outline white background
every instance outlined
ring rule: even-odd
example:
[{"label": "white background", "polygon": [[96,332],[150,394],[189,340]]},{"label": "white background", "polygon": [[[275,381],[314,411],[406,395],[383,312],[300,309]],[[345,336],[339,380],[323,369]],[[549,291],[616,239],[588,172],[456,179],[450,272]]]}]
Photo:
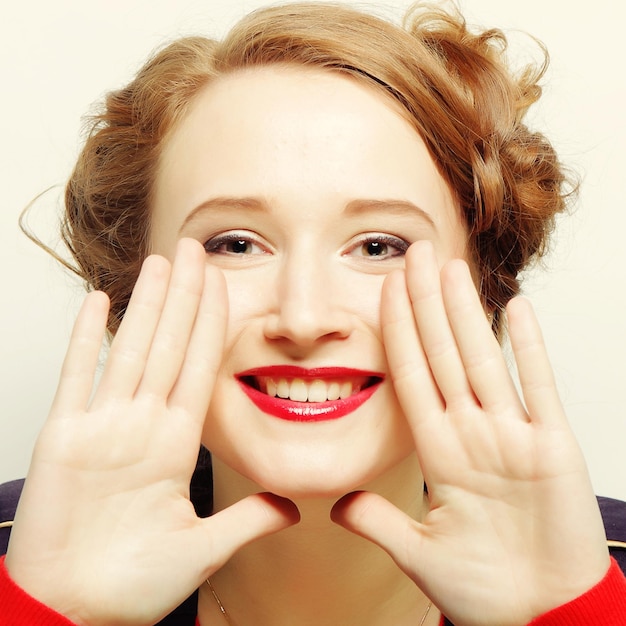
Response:
[{"label": "white background", "polygon": [[[55,243],[54,219],[62,197],[62,190],[78,148],[81,115],[107,90],[125,83],[154,48],[176,35],[194,33],[220,37],[242,14],[265,3],[252,0],[24,0],[4,5],[0,27],[0,217],[1,339],[0,482],[25,475],[36,435],[48,411],[71,324],[82,293],[80,285],[18,231],[17,222],[21,210],[39,193],[53,186],[31,211],[31,224],[47,243]],[[582,194],[573,215],[560,224],[553,252],[542,271],[533,273],[524,290],[534,301],[544,329],[565,406],[586,455],[597,493],[626,499],[626,412],[622,398],[626,384],[625,266],[626,205],[623,192],[626,173],[626,124],[624,120],[626,78],[623,28],[615,0],[598,0],[582,9],[573,9],[573,4],[545,1],[462,0],[461,4],[471,23],[525,30],[548,45],[552,61],[543,102],[533,117],[533,124],[550,135],[564,160],[583,176]],[[387,0],[381,14],[399,18],[409,1]]]}]

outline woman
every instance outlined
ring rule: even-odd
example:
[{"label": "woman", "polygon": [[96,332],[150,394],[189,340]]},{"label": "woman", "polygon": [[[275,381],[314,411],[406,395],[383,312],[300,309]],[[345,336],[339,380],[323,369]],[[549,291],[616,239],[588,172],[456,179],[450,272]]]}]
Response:
[{"label": "woman", "polygon": [[[1,586],[6,623],[154,624],[180,606],[201,624],[291,624],[478,625],[626,623],[626,579],[609,555],[601,517],[580,451],[563,415],[537,324],[527,301],[516,297],[519,272],[543,250],[555,215],[565,207],[567,180],[550,144],[523,124],[524,113],[539,96],[540,67],[514,78],[502,62],[503,36],[495,30],[472,35],[457,15],[417,10],[404,30],[344,7],[316,3],[266,9],[243,20],[221,44],[196,37],[173,43],[150,60],[131,84],[107,97],[67,187],[64,236],[91,291],[78,317],[49,419],[40,437],[12,530]],[[522,403],[509,376],[499,345],[504,307],[523,392]],[[101,378],[91,394],[102,338],[106,329],[114,337]]]}]

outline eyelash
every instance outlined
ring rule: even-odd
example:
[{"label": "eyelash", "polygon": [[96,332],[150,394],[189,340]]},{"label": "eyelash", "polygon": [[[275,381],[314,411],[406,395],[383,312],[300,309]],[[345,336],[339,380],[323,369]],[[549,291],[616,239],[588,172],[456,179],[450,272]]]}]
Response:
[{"label": "eyelash", "polygon": [[[381,243],[391,248],[393,248],[398,252],[379,256],[384,257],[378,260],[382,261],[400,256],[404,256],[410,244],[410,243],[405,240],[395,236],[380,234],[376,234],[372,235],[369,235],[357,242],[349,251],[349,253],[358,249],[362,249],[366,246],[372,243]],[[376,259],[376,255],[373,255],[367,258]]]},{"label": "eyelash", "polygon": [[209,254],[227,254],[240,255],[238,253],[227,251],[220,251],[219,248],[230,243],[243,242],[263,248],[262,246],[249,235],[235,232],[215,236],[209,239],[203,244],[206,252]]},{"label": "eyelash", "polygon": [[[348,251],[346,255],[350,256],[352,252],[363,248],[373,243],[382,244],[390,248],[395,249],[396,253],[365,256],[368,258],[383,261],[404,255],[411,243],[396,236],[380,234],[371,234],[357,241]],[[230,254],[236,256],[245,254],[225,250],[219,251],[222,247],[232,243],[242,242],[251,245],[263,248],[254,238],[246,234],[233,232],[219,235],[211,238],[204,243],[204,247],[207,254]]]}]

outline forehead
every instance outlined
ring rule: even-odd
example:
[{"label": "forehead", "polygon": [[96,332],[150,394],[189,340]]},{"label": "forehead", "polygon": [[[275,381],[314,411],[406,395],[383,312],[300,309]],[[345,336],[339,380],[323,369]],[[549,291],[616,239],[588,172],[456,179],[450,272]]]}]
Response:
[{"label": "forehead", "polygon": [[255,66],[226,73],[211,81],[196,97],[187,116],[187,120],[197,115],[200,109],[211,109],[211,113],[226,117],[233,112],[233,105],[237,107],[237,113],[245,113],[247,118],[253,119],[259,115],[269,124],[279,116],[284,121],[283,114],[295,104],[301,109],[300,120],[309,114],[313,118],[322,117],[329,122],[328,112],[344,105],[350,107],[357,106],[360,112],[379,113],[382,106],[410,123],[409,114],[400,103],[381,87],[357,75],[335,70],[302,65],[277,63],[276,64]]},{"label": "forehead", "polygon": [[[306,167],[314,167],[318,175],[348,179],[356,167],[371,166],[370,158],[375,150],[381,176],[395,178],[414,175],[417,167],[423,175],[424,164],[431,159],[421,138],[408,121],[404,109],[386,93],[352,77],[336,72],[300,67],[278,65],[243,70],[220,77],[197,95],[188,112],[165,143],[160,162],[159,177],[178,177],[185,171],[187,178],[204,175],[227,182],[231,174],[239,176],[244,168],[250,181],[261,166],[264,177],[273,172],[273,179],[281,170],[293,179],[295,161]],[[418,158],[404,159],[412,152]]]},{"label": "forehead", "polygon": [[386,93],[366,83],[340,73],[289,66],[268,66],[233,73],[219,78],[199,93],[185,116],[166,141],[161,157],[153,194],[152,234],[154,243],[169,241],[197,206],[219,197],[255,198],[296,220],[317,220],[338,214],[355,199],[398,200],[415,204],[430,213],[435,222],[456,228],[458,213],[451,193],[420,136],[408,121],[400,105]]}]

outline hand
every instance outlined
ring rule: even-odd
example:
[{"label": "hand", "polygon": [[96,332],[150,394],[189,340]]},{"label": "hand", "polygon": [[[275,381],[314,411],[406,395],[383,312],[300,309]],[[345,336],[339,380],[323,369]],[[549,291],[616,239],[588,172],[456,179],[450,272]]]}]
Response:
[{"label": "hand", "polygon": [[226,289],[220,272],[206,264],[203,247],[191,240],[180,240],[173,269],[163,257],[151,256],[145,261],[123,321],[112,344],[102,377],[92,398],[92,388],[108,312],[108,298],[98,291],[88,295],[78,316],[61,373],[60,383],[49,417],[39,437],[13,529],[6,565],[14,580],[37,599],[79,624],[153,624],[174,608],[245,543],[295,523],[299,516],[293,504],[268,494],[251,496],[208,519],[198,519],[189,498],[189,485],[199,450],[201,433],[221,355],[226,319]]},{"label": "hand", "polygon": [[430,507],[421,520],[413,520],[378,495],[363,492],[346,496],[334,506],[333,519],[352,531],[378,543],[457,626],[513,626],[526,624],[537,616],[580,595],[600,580],[610,565],[603,527],[584,459],[565,418],[537,322],[527,300],[515,297],[507,307],[509,331],[524,400],[520,400],[498,343],[493,334],[473,284],[467,263],[457,260],[447,263],[440,274],[431,244],[422,241],[410,248],[406,261],[406,274],[397,271],[386,279],[382,304],[383,334],[395,388],[414,435],[416,450],[428,489]]}]

